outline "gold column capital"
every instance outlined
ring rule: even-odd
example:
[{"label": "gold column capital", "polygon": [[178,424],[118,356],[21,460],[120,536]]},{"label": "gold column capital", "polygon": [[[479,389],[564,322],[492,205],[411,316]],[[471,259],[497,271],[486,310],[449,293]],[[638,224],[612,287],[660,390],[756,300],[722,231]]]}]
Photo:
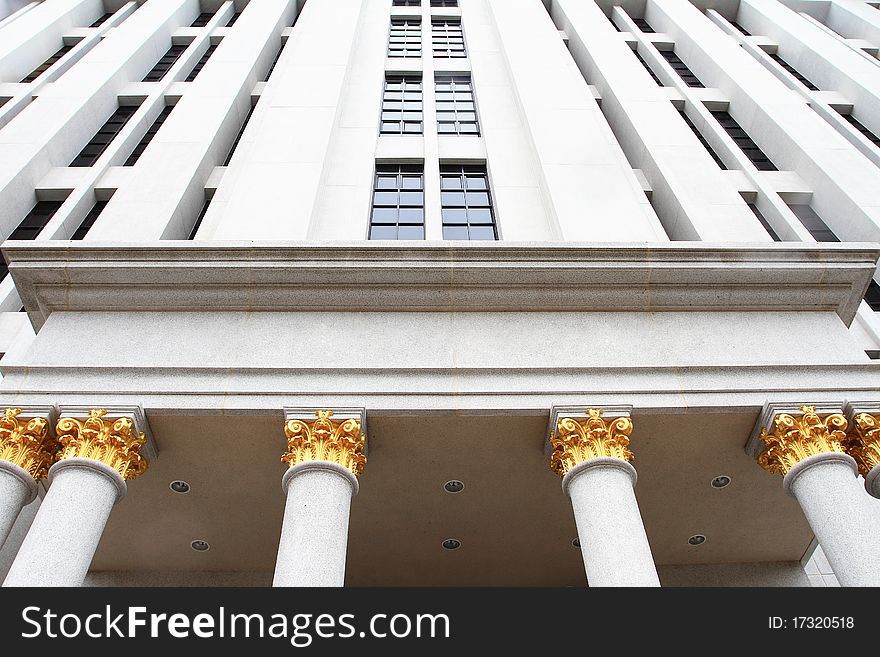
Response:
[{"label": "gold column capital", "polygon": [[847,437],[845,445],[847,452],[855,459],[861,475],[867,477],[871,470],[880,464],[880,420],[877,415],[866,413],[858,413],[852,417],[852,431]]},{"label": "gold column capital", "polygon": [[573,467],[585,461],[602,457],[610,457],[632,462],[634,456],[628,448],[630,435],[633,429],[633,422],[628,416],[618,417],[608,421],[602,418],[603,410],[594,408],[586,410],[588,418],[578,418],[558,416],[555,429],[550,436],[550,444],[553,450],[550,459],[550,468],[561,477],[565,476]]},{"label": "gold column capital", "polygon": [[146,471],[149,464],[147,459],[141,452],[146,442],[144,433],[136,431],[133,420],[128,417],[105,419],[106,409],[90,409],[88,418],[60,417],[55,429],[61,446],[59,461],[72,458],[85,458],[95,460],[105,464],[117,471],[127,481],[134,480]]},{"label": "gold column capital", "polygon": [[21,418],[22,408],[6,408],[4,414],[0,419],[0,460],[8,461],[22,468],[36,480],[46,478],[49,467],[54,463],[59,444],[49,432],[49,422],[46,417]]},{"label": "gold column capital", "polygon": [[358,419],[349,418],[337,423],[331,419],[335,413],[331,410],[317,410],[315,414],[316,420],[289,419],[285,424],[284,430],[288,441],[288,450],[280,459],[291,467],[304,462],[320,460],[336,463],[350,470],[356,477],[363,472],[366,462],[366,458],[363,452],[366,439],[361,430],[361,423]]},{"label": "gold column capital", "polygon": [[811,456],[824,453],[845,452],[846,429],[849,424],[842,413],[833,413],[823,416],[817,415],[815,406],[804,405],[800,407],[801,415],[778,413],[773,417],[771,430],[764,426],[759,437],[765,446],[757,458],[758,464],[770,473],[785,475],[794,465]]}]

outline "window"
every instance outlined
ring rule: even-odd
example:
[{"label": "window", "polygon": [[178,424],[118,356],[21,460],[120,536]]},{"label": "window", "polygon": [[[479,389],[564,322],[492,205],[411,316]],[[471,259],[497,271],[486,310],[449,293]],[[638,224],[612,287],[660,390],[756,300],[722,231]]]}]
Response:
[{"label": "window", "polygon": [[754,203],[748,203],[749,208],[759,221],[765,230],[771,237],[774,241],[779,242],[781,240],[778,235]]},{"label": "window", "polygon": [[636,57],[645,69],[659,86],[664,86],[660,80],[640,54],[634,50],[633,52]]},{"label": "window", "polygon": [[430,5],[432,7],[458,7],[458,0],[431,0]]},{"label": "window", "polygon": [[655,33],[655,31],[650,25],[644,18],[634,18],[633,21],[638,28],[644,33]]},{"label": "window", "polygon": [[817,242],[841,242],[834,233],[812,208],[808,205],[793,205],[789,206],[792,211]]},{"label": "window", "polygon": [[758,170],[767,171],[777,171],[776,167],[748,135],[731,116],[727,111],[712,111],[711,113],[721,126],[755,166]]},{"label": "window", "polygon": [[274,70],[279,60],[284,48],[284,44],[283,42],[262,81],[268,81]]},{"label": "window", "polygon": [[679,76],[689,87],[702,88],[704,86],[698,78],[674,52],[670,50],[661,50],[660,53],[667,61]]},{"label": "window", "polygon": [[852,115],[848,113],[842,115],[845,120],[876,146],[880,147],[880,138],[852,116]]},{"label": "window", "polygon": [[209,208],[211,203],[211,199],[206,199],[189,236],[188,240],[194,240],[207,212]]},{"label": "window", "polygon": [[811,91],[818,91],[818,88],[804,76],[802,75],[795,69],[785,61],[777,54],[774,53],[769,55],[770,57],[796,79]]},{"label": "window", "polygon": [[864,299],[874,312],[880,312],[880,286],[873,280],[871,280]]},{"label": "window", "polygon": [[484,166],[464,165],[441,165],[441,199],[443,230],[443,238],[449,240],[498,240],[495,224],[487,173]]},{"label": "window", "polygon": [[209,47],[202,56],[187,77],[185,81],[190,82],[195,80],[198,76],[202,69],[219,45],[215,44],[209,46]]},{"label": "window", "polygon": [[387,55],[391,57],[397,57],[408,58],[421,57],[421,42],[422,38],[421,27],[421,18],[392,18]]},{"label": "window", "polygon": [[108,203],[110,201],[98,201],[92,208],[74,234],[71,238],[71,240],[82,240],[89,231]]},{"label": "window", "polygon": [[256,107],[252,105],[242,124],[239,131],[223,164],[223,166],[228,166],[239,143],[251,117]]},{"label": "window", "polygon": [[106,13],[98,19],[92,24],[91,23],[90,28],[95,28],[99,27],[109,19],[113,16],[113,13]]},{"label": "window", "polygon": [[752,36],[752,34],[750,33],[737,22],[735,21],[730,21],[731,25],[732,25],[745,36]]},{"label": "window", "polygon": [[715,151],[714,151],[701,133],[692,122],[683,110],[679,110],[680,115],[685,122],[695,135],[703,146],[713,158],[716,163],[722,170],[726,170],[727,168]]},{"label": "window", "polygon": [[[37,203],[18,226],[10,235],[7,239],[14,240],[31,240],[35,239],[62,205],[62,201],[38,201]],[[6,277],[8,270],[6,263],[0,257],[0,280]]]},{"label": "window", "polygon": [[436,104],[438,127],[438,133],[443,134],[480,135],[471,76],[466,74],[455,75],[436,75],[435,80]]},{"label": "window", "polygon": [[56,63],[74,47],[73,45],[65,45],[50,57],[27,76],[20,81],[23,83],[31,83]]},{"label": "window", "polygon": [[404,6],[421,7],[421,0],[393,0],[393,6]]},{"label": "window", "polygon": [[375,178],[369,240],[421,240],[425,238],[424,219],[424,174],[422,165],[396,164],[377,164]]},{"label": "window", "polygon": [[422,81],[421,76],[413,75],[386,75],[384,92],[383,97],[380,133],[385,134],[422,134],[423,127]]},{"label": "window", "polygon": [[147,74],[143,80],[145,82],[153,82],[162,80],[174,64],[186,50],[188,46],[180,45],[172,45],[170,49],[163,55],[151,71]]},{"label": "window", "polygon": [[214,14],[210,12],[202,12],[198,17],[191,25],[190,27],[205,27],[212,18]]},{"label": "window", "polygon": [[464,36],[461,21],[457,19],[434,19],[432,22],[432,38],[433,56],[436,58],[463,58],[467,56],[465,47]]},{"label": "window", "polygon": [[241,14],[241,12],[235,12],[232,16],[229,21],[226,25],[226,27],[231,27],[235,25]]},{"label": "window", "polygon": [[133,166],[138,160],[161,127],[174,108],[174,106],[166,106],[151,126],[124,164],[124,166]]},{"label": "window", "polygon": [[138,109],[137,106],[128,105],[119,107],[95,135],[69,166],[73,167],[88,167],[93,165]]}]

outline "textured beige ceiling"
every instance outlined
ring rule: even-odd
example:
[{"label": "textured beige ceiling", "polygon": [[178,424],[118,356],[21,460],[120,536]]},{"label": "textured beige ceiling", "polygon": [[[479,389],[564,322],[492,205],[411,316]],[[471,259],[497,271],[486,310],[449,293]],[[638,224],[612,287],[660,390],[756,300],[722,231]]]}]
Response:
[{"label": "textured beige ceiling", "polygon": [[[352,508],[347,574],[348,585],[584,585],[584,573],[579,551],[570,544],[576,534],[570,504],[561,491],[560,480],[548,470],[542,449],[547,416],[447,416],[373,416],[368,419],[369,461]],[[148,413],[161,454],[146,475],[130,484],[129,494],[114,510],[93,564],[93,570],[132,571],[269,571],[273,570],[284,504],[280,483],[284,468],[279,459],[285,446],[281,417],[228,416],[184,417]],[[781,479],[763,472],[742,450],[758,411],[723,414],[634,414],[632,445],[640,478],[636,490],[655,559],[659,565],[799,560],[813,537],[795,501],[783,493]],[[174,479],[186,479],[193,488],[186,496],[172,493],[167,486]],[[713,490],[708,482],[718,474],[730,475],[734,482],[725,490]],[[465,490],[455,496],[444,492],[443,483],[452,478],[464,480]],[[193,539],[208,540],[211,550],[200,554],[188,547]],[[450,536],[462,540],[462,548],[451,553],[440,546]],[[686,539],[697,532],[709,539],[700,547],[689,546]]]}]

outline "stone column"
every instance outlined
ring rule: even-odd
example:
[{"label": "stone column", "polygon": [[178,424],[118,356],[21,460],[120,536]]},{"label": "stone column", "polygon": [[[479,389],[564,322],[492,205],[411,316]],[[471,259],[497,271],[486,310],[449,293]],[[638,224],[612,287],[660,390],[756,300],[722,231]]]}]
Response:
[{"label": "stone column", "polygon": [[57,444],[49,432],[48,411],[34,417],[29,411],[25,417],[18,417],[23,413],[21,408],[6,408],[4,416],[0,420],[0,548],[3,545],[22,508],[33,501],[38,493],[38,481],[46,477],[48,469],[54,461]]},{"label": "stone column", "polygon": [[586,414],[568,412],[564,409],[554,408],[551,417],[555,420],[549,443],[553,449],[550,459],[550,467],[563,478],[563,489],[571,499],[589,587],[616,586],[659,586],[659,580],[633,489],[637,478],[636,471],[629,462],[634,458],[628,447],[633,425],[628,412],[606,422],[601,409],[590,409]]},{"label": "stone column", "polygon": [[126,493],[126,481],[140,476],[148,467],[148,460],[141,452],[146,440],[144,434],[136,430],[134,421],[129,416],[105,420],[106,409],[92,409],[88,418],[62,417],[58,422],[56,430],[61,447],[57,461],[48,471],[50,487],[4,582],[4,586],[80,586],[84,580],[112,508]]},{"label": "stone column", "polygon": [[847,451],[855,460],[858,466],[860,474],[864,477],[866,490],[875,498],[880,498],[880,404],[874,404],[878,409],[872,413],[860,412],[857,406],[852,418],[852,432],[848,435],[845,447]]},{"label": "stone column", "polygon": [[880,513],[876,503],[864,490],[857,479],[858,469],[854,458],[845,453],[847,420],[840,412],[817,415],[816,406],[800,406],[800,413],[772,411],[759,436],[765,447],[758,456],[758,463],[769,472],[784,475],[783,484],[786,491],[797,499],[838,580],[845,586],[880,586]]},{"label": "stone column", "polygon": [[302,412],[288,411],[285,432],[288,439],[288,451],[282,458],[290,467],[281,481],[287,498],[273,584],[277,587],[342,587],[344,582],[351,498],[358,493],[358,478],[365,466],[364,446],[366,438],[362,432],[364,413],[362,409],[354,412],[321,410],[316,412],[307,420]]}]

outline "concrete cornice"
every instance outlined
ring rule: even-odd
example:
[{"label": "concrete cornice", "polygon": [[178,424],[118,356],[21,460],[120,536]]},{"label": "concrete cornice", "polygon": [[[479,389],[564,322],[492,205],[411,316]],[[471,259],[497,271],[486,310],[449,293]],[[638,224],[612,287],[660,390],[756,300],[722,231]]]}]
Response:
[{"label": "concrete cornice", "polygon": [[35,326],[40,327],[53,311],[159,310],[221,310],[276,311],[280,309],[317,308],[369,311],[413,310],[644,311],[706,310],[835,311],[847,324],[851,322],[880,257],[880,243],[811,244],[795,243],[720,245],[692,242],[639,244],[533,243],[426,243],[400,245],[365,241],[344,243],[268,242],[193,242],[113,243],[50,241],[42,242],[6,241],[2,248],[18,290]]}]

